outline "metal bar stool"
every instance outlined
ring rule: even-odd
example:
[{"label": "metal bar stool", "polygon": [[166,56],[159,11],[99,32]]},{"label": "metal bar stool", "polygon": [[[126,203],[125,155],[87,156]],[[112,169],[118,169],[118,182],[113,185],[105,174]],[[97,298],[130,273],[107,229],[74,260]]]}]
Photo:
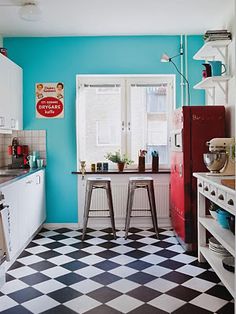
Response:
[{"label": "metal bar stool", "polygon": [[[155,232],[157,237],[159,237],[158,230],[158,226],[156,208],[154,191],[153,178],[149,177],[131,177],[130,179],[129,177],[128,192],[127,207],[126,212],[125,233],[125,239],[127,239],[130,222],[131,217],[135,216],[131,216],[132,208],[133,210],[133,205],[134,193],[136,189],[138,189],[142,188],[147,190],[148,197],[150,208],[153,225]],[[138,209],[139,211],[143,209]]]},{"label": "metal bar stool", "polygon": [[[114,239],[116,239],[116,235],[114,217],[114,213],[112,196],[111,189],[111,179],[108,177],[96,178],[92,177],[87,179],[86,188],[85,200],[84,209],[84,215],[83,230],[82,239],[83,241],[85,236],[88,220],[89,217],[90,219],[89,212],[91,211],[95,212],[97,211],[101,211],[101,210],[97,209],[90,209],[92,196],[92,193],[94,189],[105,189],[107,198],[108,206],[109,209],[105,210],[102,210],[103,211],[109,211]],[[105,217],[103,216],[93,216],[93,218],[100,217]]]}]

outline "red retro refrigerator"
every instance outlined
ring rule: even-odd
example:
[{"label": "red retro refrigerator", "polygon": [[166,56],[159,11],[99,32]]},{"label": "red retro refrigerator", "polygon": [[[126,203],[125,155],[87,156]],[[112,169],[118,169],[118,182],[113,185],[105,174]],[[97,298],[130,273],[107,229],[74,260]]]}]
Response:
[{"label": "red retro refrigerator", "polygon": [[197,194],[196,179],[192,177],[193,172],[206,172],[207,170],[203,161],[203,153],[208,152],[208,148],[206,142],[215,137],[225,137],[225,110],[224,106],[185,106],[174,111],[172,118],[171,161],[171,218],[174,231],[179,241],[187,251],[191,251],[196,250],[197,246]]}]

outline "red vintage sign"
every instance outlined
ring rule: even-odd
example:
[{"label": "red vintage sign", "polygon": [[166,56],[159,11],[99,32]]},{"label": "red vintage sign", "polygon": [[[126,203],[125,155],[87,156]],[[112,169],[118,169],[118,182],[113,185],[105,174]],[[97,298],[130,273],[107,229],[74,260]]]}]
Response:
[{"label": "red vintage sign", "polygon": [[35,102],[36,118],[63,118],[64,116],[64,85],[61,81],[56,83],[36,83],[35,86]]},{"label": "red vintage sign", "polygon": [[62,113],[63,109],[63,103],[58,99],[54,97],[44,97],[37,102],[36,109],[39,114],[44,117],[49,117],[49,118],[58,116]]}]

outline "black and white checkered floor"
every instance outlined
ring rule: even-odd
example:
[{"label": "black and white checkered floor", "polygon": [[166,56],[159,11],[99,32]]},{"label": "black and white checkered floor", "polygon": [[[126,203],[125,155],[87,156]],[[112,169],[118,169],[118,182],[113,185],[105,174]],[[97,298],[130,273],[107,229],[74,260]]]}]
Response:
[{"label": "black and white checkered floor", "polygon": [[213,271],[206,265],[198,264],[196,257],[184,253],[183,249],[177,242],[171,231],[160,230],[160,240],[156,239],[152,230],[130,229],[129,240],[124,240],[124,231],[117,232],[118,239],[114,241],[109,229],[97,231],[89,229],[85,241],[81,243],[81,232],[63,228],[52,231],[43,229],[28,246],[9,270],[7,274],[7,282],[0,291],[0,312],[13,314],[40,313],[71,314],[75,313],[98,314],[108,314],[125,313],[140,314],[182,313],[201,314],[210,313],[229,314],[234,313],[234,305],[232,298]]}]

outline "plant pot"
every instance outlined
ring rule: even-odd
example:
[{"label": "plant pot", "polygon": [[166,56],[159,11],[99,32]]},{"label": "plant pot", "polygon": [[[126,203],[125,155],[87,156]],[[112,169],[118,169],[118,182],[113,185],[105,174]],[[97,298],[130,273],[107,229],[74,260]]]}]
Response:
[{"label": "plant pot", "polygon": [[145,172],[145,157],[141,156],[139,156],[138,167],[138,171],[141,172]]},{"label": "plant pot", "polygon": [[117,163],[118,167],[118,171],[121,172],[123,172],[125,164],[126,163],[119,162],[121,163]]},{"label": "plant pot", "polygon": [[152,172],[153,172],[157,173],[159,170],[159,156],[153,156],[152,159]]}]

